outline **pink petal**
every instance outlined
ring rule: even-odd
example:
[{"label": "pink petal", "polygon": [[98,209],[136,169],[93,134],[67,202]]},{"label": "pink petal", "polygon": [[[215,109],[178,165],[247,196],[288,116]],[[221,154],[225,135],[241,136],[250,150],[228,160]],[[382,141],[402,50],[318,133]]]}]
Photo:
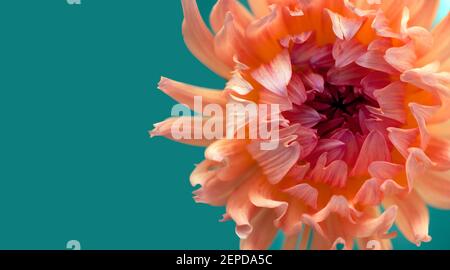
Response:
[{"label": "pink petal", "polygon": [[354,62],[367,51],[364,46],[357,42],[357,41],[353,39],[346,41],[337,40],[334,45],[332,53],[335,60],[336,60],[335,65],[336,67],[341,68]]},{"label": "pink petal", "polygon": [[344,17],[339,14],[335,13],[328,9],[326,9],[331,19],[333,27],[333,30],[335,34],[339,39],[344,40],[348,40],[352,39],[359,30],[361,28],[362,24],[365,21],[362,19],[352,19]]},{"label": "pink petal", "polygon": [[380,189],[380,185],[376,178],[366,180],[359,190],[355,196],[353,201],[355,204],[368,205],[377,205],[381,202],[382,198],[382,193]]},{"label": "pink petal", "polygon": [[322,117],[317,111],[310,107],[306,105],[303,105],[299,106],[295,106],[293,110],[288,112],[286,112],[283,114],[286,118],[292,122],[296,123],[300,123],[303,127],[309,128],[313,127],[323,119]]},{"label": "pink petal", "polygon": [[373,93],[375,90],[385,88],[390,83],[390,79],[388,74],[381,72],[372,72],[369,74],[361,80],[361,86],[363,87],[363,91],[365,94],[373,99],[375,99]]},{"label": "pink petal", "polygon": [[287,87],[291,79],[292,75],[292,70],[289,52],[285,50],[277,56],[270,64],[266,64],[260,67],[256,70],[252,72],[253,78],[263,86],[274,93],[283,96],[287,96]]},{"label": "pink petal", "polygon": [[385,53],[380,51],[370,50],[364,54],[356,60],[356,63],[360,66],[370,69],[390,74],[395,74],[399,72],[393,68],[390,64],[388,64],[384,58]]},{"label": "pink petal", "polygon": [[298,160],[300,153],[300,147],[298,143],[291,141],[296,138],[288,137],[281,140],[277,148],[273,150],[261,150],[260,147],[261,146],[259,141],[255,141],[248,146],[248,149],[254,160],[256,160],[259,166],[271,184],[275,184],[281,181],[282,179],[288,172]]},{"label": "pink petal", "polygon": [[294,104],[301,105],[306,101],[307,97],[304,84],[303,83],[300,76],[296,74],[293,74],[293,75],[290,82],[288,86],[288,95],[290,99]]},{"label": "pink petal", "polygon": [[369,71],[368,69],[362,67],[355,64],[351,64],[341,68],[332,67],[327,74],[327,81],[334,85],[341,86],[354,85],[358,85],[363,78],[368,75]]},{"label": "pink petal", "polygon": [[419,133],[418,129],[410,129],[388,128],[389,136],[388,134],[389,139],[396,149],[401,153],[403,157],[407,158],[409,156],[408,149],[416,140]]},{"label": "pink petal", "polygon": [[317,206],[318,191],[314,188],[308,184],[304,183],[303,184],[299,184],[284,191],[286,192],[292,196],[302,201],[307,205],[313,208],[316,208]]},{"label": "pink petal", "polygon": [[405,100],[405,89],[403,83],[399,82],[395,82],[384,88],[374,91],[373,95],[377,100],[381,110],[383,116],[393,119],[401,123],[405,123],[406,119]]},{"label": "pink petal", "polygon": [[306,85],[310,87],[310,89],[315,90],[319,92],[323,92],[324,90],[324,86],[325,82],[323,77],[319,74],[311,72],[312,71],[308,71],[300,74],[303,81]]},{"label": "pink petal", "polygon": [[342,160],[338,160],[332,161],[327,167],[326,164],[327,161],[324,154],[317,162],[315,167],[310,173],[309,177],[316,182],[325,183],[333,187],[339,187],[341,188],[345,186],[347,179],[347,174],[348,168],[346,163]]},{"label": "pink petal", "polygon": [[352,175],[361,175],[367,173],[370,164],[375,161],[390,161],[391,158],[389,149],[383,135],[376,131],[372,131],[367,137],[362,145],[361,150],[355,165],[351,174]]},{"label": "pink petal", "polygon": [[402,72],[413,68],[416,61],[417,61],[417,57],[414,50],[414,44],[411,42],[401,47],[396,47],[388,49],[385,54],[384,59],[393,67],[399,71]]},{"label": "pink petal", "polygon": [[326,153],[325,159],[326,158],[328,162],[341,159],[344,157],[345,153],[345,143],[339,140],[331,139],[320,139],[316,147],[312,153],[307,157],[307,160],[314,164],[318,159],[319,159]]}]

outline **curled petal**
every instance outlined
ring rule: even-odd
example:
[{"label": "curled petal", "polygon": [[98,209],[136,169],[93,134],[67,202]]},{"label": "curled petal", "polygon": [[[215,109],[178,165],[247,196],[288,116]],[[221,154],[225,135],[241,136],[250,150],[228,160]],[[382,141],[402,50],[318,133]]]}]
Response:
[{"label": "curled petal", "polygon": [[216,56],[214,50],[213,36],[205,24],[200,14],[195,0],[182,0],[184,16],[183,27],[183,34],[186,45],[195,56],[208,67],[219,75],[225,78],[230,78],[230,68],[220,61]]},{"label": "curled petal", "polygon": [[398,212],[397,216],[396,223],[400,231],[404,234],[407,239],[418,246],[420,246],[421,242],[427,242],[431,241],[431,237],[428,235],[429,217],[429,213],[427,208],[424,202],[420,196],[416,192],[412,191],[410,194],[405,197],[399,198],[397,197],[385,198],[384,203],[386,206],[395,205],[398,207]]},{"label": "curled petal", "polygon": [[232,77],[227,83],[226,85],[226,89],[229,89],[240,95],[246,95],[250,93],[253,89],[253,87],[248,81],[244,79],[240,72],[236,71],[234,71]]},{"label": "curled petal", "polygon": [[282,179],[294,165],[297,161],[300,155],[300,145],[296,142],[292,142],[296,138],[291,136],[280,140],[277,148],[273,150],[261,150],[260,146],[260,142],[256,141],[252,143],[247,147],[254,160],[256,160],[259,166],[262,170],[266,176],[270,183],[275,184],[282,180]]},{"label": "curled petal", "polygon": [[251,226],[254,228],[250,234],[245,239],[241,239],[240,245],[240,249],[245,250],[265,250],[269,248],[275,237],[277,230],[278,230],[272,221],[277,217],[273,210],[269,209],[263,209],[251,220]]},{"label": "curled petal", "polygon": [[388,237],[387,232],[392,226],[396,218],[398,210],[398,206],[391,206],[384,211],[384,213],[375,218],[366,220],[359,225],[356,231],[355,236],[359,238],[368,238],[366,237],[380,238],[382,239]]},{"label": "curled petal", "polygon": [[417,57],[414,50],[414,44],[411,42],[401,47],[396,47],[388,49],[385,54],[384,59],[393,67],[399,71],[402,72],[413,68],[416,61],[417,61]]},{"label": "curled petal", "polygon": [[304,183],[303,184],[299,184],[290,188],[284,191],[286,192],[292,196],[302,201],[307,205],[311,207],[316,208],[317,206],[318,190],[308,184]]},{"label": "curled petal", "polygon": [[355,219],[362,215],[361,213],[351,206],[345,197],[338,195],[334,195],[330,200],[326,206],[321,210],[312,216],[313,220],[318,223],[324,221],[331,213],[335,213],[345,219],[354,224],[356,223]]},{"label": "curled petal", "polygon": [[354,200],[352,201],[356,204],[367,205],[377,205],[381,202],[382,198],[382,193],[380,189],[380,185],[377,179],[373,179],[366,180],[355,196]]},{"label": "curled petal", "polygon": [[425,201],[433,206],[444,209],[450,209],[450,170],[440,170],[425,154],[422,149],[414,148],[411,151],[411,155],[407,164],[408,176],[412,179],[410,179],[417,191]]},{"label": "curled petal", "polygon": [[450,84],[450,72],[438,72],[439,66],[439,62],[435,62],[420,68],[416,68],[405,71],[401,76],[401,80],[405,82],[410,83],[420,88],[433,92],[437,91],[444,96],[450,96],[450,89],[446,86]]},{"label": "curled petal", "polygon": [[394,146],[402,155],[405,159],[409,156],[408,148],[412,146],[415,142],[419,134],[419,132],[417,128],[413,129],[402,129],[396,128],[390,127],[392,128],[388,128],[389,135],[388,136],[390,140],[390,141]]},{"label": "curled petal", "polygon": [[384,88],[374,91],[373,95],[377,100],[379,104],[382,115],[389,118],[397,121],[403,124],[406,120],[405,105],[405,92],[404,85],[400,82],[395,82]]},{"label": "curled petal", "polygon": [[288,86],[288,95],[293,104],[302,105],[307,99],[307,95],[305,89],[305,87],[301,78],[299,75],[293,74],[292,78]]},{"label": "curled petal", "polygon": [[340,15],[328,9],[326,9],[331,19],[333,27],[333,30],[336,36],[337,37],[342,40],[348,40],[352,39],[359,30],[362,25],[362,23],[365,21],[361,18],[355,19],[350,19]]},{"label": "curled petal", "polygon": [[390,161],[391,158],[389,150],[383,135],[376,131],[373,131],[368,135],[361,148],[361,150],[351,175],[358,175],[365,174],[370,164],[375,161]]},{"label": "curled petal", "polygon": [[290,58],[289,54],[287,49],[280,54],[269,64],[264,65],[252,72],[253,78],[267,89],[278,95],[283,96],[287,96],[287,87],[291,79],[292,74],[292,70]]},{"label": "curled petal", "polygon": [[221,29],[224,24],[226,15],[229,11],[236,20],[238,25],[244,28],[249,25],[253,18],[253,17],[247,10],[239,1],[231,0],[218,0],[211,12],[210,19],[212,29],[217,32]]},{"label": "curled petal", "polygon": [[334,44],[332,54],[335,60],[335,67],[341,68],[356,61],[360,57],[367,51],[364,46],[359,43],[354,39],[346,41],[337,40]]},{"label": "curled petal", "polygon": [[309,177],[313,180],[317,182],[324,183],[328,184],[333,187],[344,187],[346,183],[348,175],[347,174],[348,169],[347,165],[344,161],[340,160],[336,160],[331,162],[330,164],[326,166],[326,156],[322,155],[317,162],[316,166],[310,173]]}]

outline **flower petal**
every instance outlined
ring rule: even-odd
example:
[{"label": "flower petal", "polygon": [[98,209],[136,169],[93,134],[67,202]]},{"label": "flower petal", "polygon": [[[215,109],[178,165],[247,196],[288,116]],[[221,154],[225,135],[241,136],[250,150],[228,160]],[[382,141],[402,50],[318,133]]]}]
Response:
[{"label": "flower petal", "polygon": [[219,32],[219,30],[223,27],[225,20],[226,15],[229,11],[232,14],[236,21],[239,26],[244,28],[248,26],[253,19],[253,17],[247,10],[239,1],[231,0],[218,0],[214,6],[211,12],[210,17],[210,23],[212,28],[215,32]]},{"label": "flower petal", "polygon": [[347,18],[343,16],[328,9],[325,9],[328,13],[330,17],[332,22],[333,30],[336,36],[337,37],[342,40],[348,40],[352,39],[359,30],[361,28],[362,24],[365,21],[362,18],[354,19]]},{"label": "flower petal", "polygon": [[213,36],[205,24],[200,14],[195,0],[182,0],[183,11],[184,13],[183,30],[183,34],[185,42],[190,51],[204,64],[219,75],[225,78],[230,78],[230,68],[220,61],[215,54],[214,49]]},{"label": "flower petal", "polygon": [[195,97],[201,97],[202,103],[203,105],[210,104],[217,104],[225,107],[227,101],[226,97],[225,92],[221,90],[209,89],[186,84],[179,82],[162,77],[157,87],[166,94],[171,97],[178,102],[187,106],[191,109],[194,110]]},{"label": "flower petal", "polygon": [[352,171],[351,175],[359,175],[366,174],[369,166],[372,162],[377,161],[390,161],[391,157],[386,141],[383,135],[376,131],[372,131],[367,137],[362,145],[361,150],[355,165]]},{"label": "flower petal", "polygon": [[416,192],[412,191],[410,194],[405,197],[395,197],[385,198],[383,203],[387,206],[396,205],[398,208],[396,223],[399,229],[403,234],[410,242],[414,243],[418,246],[420,246],[421,242],[427,242],[431,241],[431,237],[428,235],[429,217],[429,213],[425,203],[422,199]]},{"label": "flower petal", "polygon": [[252,73],[253,78],[259,83],[266,88],[276,94],[283,96],[287,96],[287,87],[291,79],[292,75],[292,70],[289,52],[285,50],[277,56],[271,63],[263,65],[254,71]]},{"label": "flower petal", "polygon": [[296,142],[292,142],[296,137],[291,136],[280,140],[277,148],[273,150],[261,150],[259,141],[254,141],[248,146],[248,150],[252,156],[254,160],[256,160],[259,166],[260,167],[270,183],[275,184],[282,180],[282,179],[294,165],[297,162],[300,155],[300,145]]}]

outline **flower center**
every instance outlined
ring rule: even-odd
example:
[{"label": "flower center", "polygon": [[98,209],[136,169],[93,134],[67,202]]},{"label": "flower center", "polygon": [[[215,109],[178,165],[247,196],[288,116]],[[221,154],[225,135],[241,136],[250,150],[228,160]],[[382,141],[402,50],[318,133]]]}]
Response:
[{"label": "flower center", "polygon": [[318,134],[322,138],[326,138],[337,129],[344,128],[356,133],[363,133],[360,123],[360,114],[368,114],[366,106],[379,107],[378,103],[371,98],[363,94],[360,88],[352,86],[335,86],[325,82],[325,87],[322,93],[319,92],[311,93],[305,104],[315,110],[321,117],[320,121],[314,126],[312,128],[316,129]]}]

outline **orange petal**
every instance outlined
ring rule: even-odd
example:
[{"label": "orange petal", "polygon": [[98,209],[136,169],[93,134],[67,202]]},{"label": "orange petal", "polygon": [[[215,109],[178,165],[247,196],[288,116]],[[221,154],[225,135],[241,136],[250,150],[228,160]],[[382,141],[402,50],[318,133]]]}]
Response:
[{"label": "orange petal", "polygon": [[212,143],[216,139],[206,139],[204,132],[203,127],[208,120],[207,118],[197,117],[181,116],[183,117],[173,117],[169,118],[162,122],[154,124],[154,129],[150,133],[150,137],[159,136],[163,136],[169,139],[182,143],[197,146],[207,146]]},{"label": "orange petal", "polygon": [[208,29],[203,20],[197,7],[196,0],[182,0],[183,11],[184,13],[183,30],[183,34],[185,42],[190,51],[204,64],[219,75],[225,78],[229,78],[231,69],[218,59],[214,51],[214,46],[212,33]]},{"label": "orange petal", "polygon": [[241,239],[240,245],[240,249],[245,250],[265,250],[269,248],[273,241],[277,232],[277,228],[274,226],[273,221],[276,216],[273,210],[269,209],[263,209],[252,219],[251,224],[254,229],[248,237],[244,239]]},{"label": "orange petal", "polygon": [[402,155],[405,159],[409,156],[408,150],[409,146],[410,148],[416,140],[419,133],[418,129],[402,129],[394,128],[390,127],[392,128],[388,128],[389,135],[388,136],[391,142],[394,146]]},{"label": "orange petal", "polygon": [[258,17],[263,17],[270,13],[269,5],[267,0],[248,0],[248,3],[251,8],[252,12]]},{"label": "orange petal", "polygon": [[384,58],[390,65],[399,71],[402,72],[413,68],[417,59],[417,57],[414,51],[414,44],[410,42],[404,46],[391,48],[386,51]]},{"label": "orange petal", "polygon": [[215,32],[219,32],[219,31],[224,25],[226,15],[229,11],[235,19],[239,26],[244,28],[248,26],[253,19],[253,17],[243,5],[239,1],[233,0],[218,0],[214,6],[211,12],[210,17],[210,23],[212,28]]},{"label": "orange petal", "polygon": [[202,97],[202,105],[211,104],[217,104],[225,107],[227,101],[226,96],[224,91],[220,90],[203,88],[179,82],[162,77],[157,87],[166,94],[171,97],[178,102],[187,106],[194,111],[194,97]]},{"label": "orange petal", "polygon": [[450,209],[450,170],[439,170],[436,166],[425,154],[422,149],[414,148],[411,152],[411,156],[408,163],[410,172],[409,175],[417,191],[425,201],[435,207],[446,209]]},{"label": "orange petal", "polygon": [[399,229],[410,242],[414,243],[418,246],[420,246],[421,242],[427,242],[431,241],[431,237],[428,234],[429,218],[429,214],[428,209],[425,204],[421,197],[413,190],[409,195],[400,198],[396,197],[385,198],[384,203],[387,206],[396,205],[398,208],[396,223]]},{"label": "orange petal", "polygon": [[286,192],[297,199],[301,200],[302,201],[307,205],[311,207],[316,208],[317,206],[318,190],[308,184],[304,183],[303,184],[299,184],[290,188],[284,191]]},{"label": "orange petal", "polygon": [[421,26],[427,29],[430,29],[434,20],[435,20],[439,6],[439,0],[406,0],[406,4],[409,8],[411,13],[410,25],[414,25]]},{"label": "orange petal", "polygon": [[259,166],[262,170],[270,183],[275,184],[282,180],[282,179],[289,171],[294,165],[297,162],[300,155],[300,147],[298,143],[294,141],[296,137],[290,136],[279,141],[278,147],[273,150],[261,150],[260,146],[260,141],[255,141],[248,146],[248,149],[254,160],[256,160]]},{"label": "orange petal", "polygon": [[[449,59],[450,55],[449,45],[450,41],[450,15],[448,14],[432,31],[434,41],[434,45],[432,50],[431,50],[421,58],[418,62],[418,66],[422,66],[430,63],[435,61],[439,61],[443,63]],[[449,71],[449,69],[446,70]]]}]

